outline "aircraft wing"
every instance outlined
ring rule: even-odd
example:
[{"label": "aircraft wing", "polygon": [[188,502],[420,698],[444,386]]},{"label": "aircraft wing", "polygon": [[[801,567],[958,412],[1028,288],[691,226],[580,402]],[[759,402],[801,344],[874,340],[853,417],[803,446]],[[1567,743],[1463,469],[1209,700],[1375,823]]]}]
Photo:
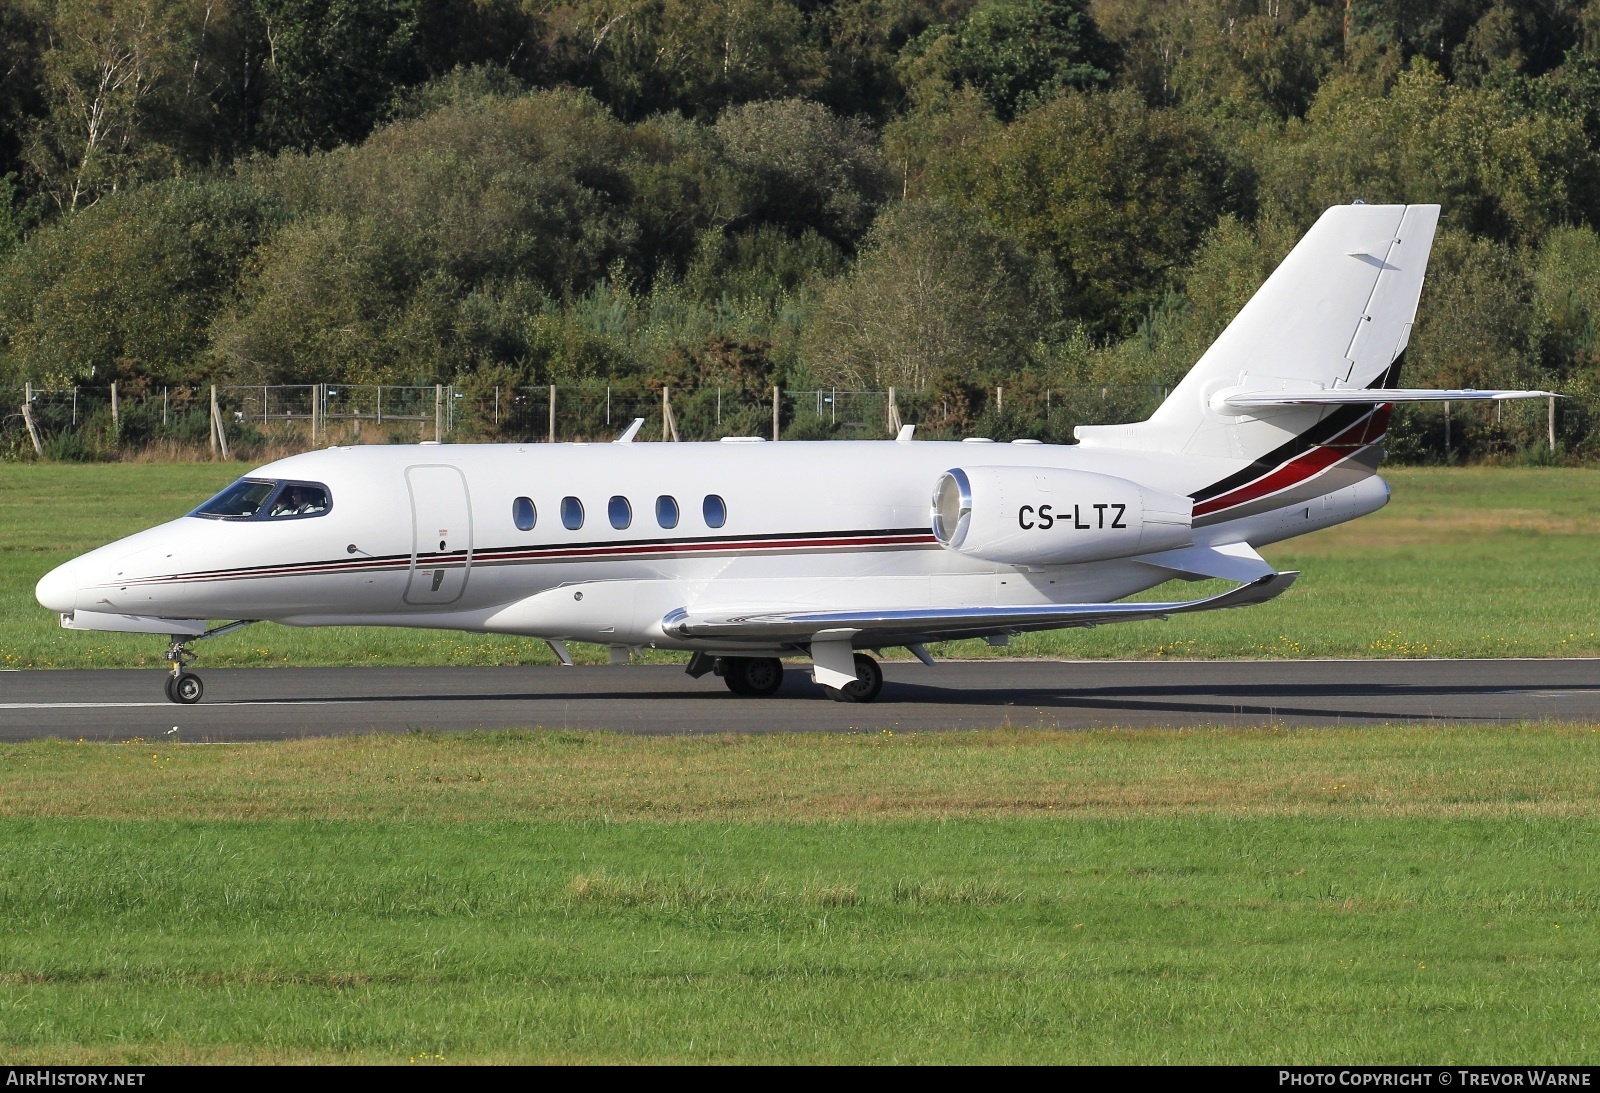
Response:
[{"label": "aircraft wing", "polygon": [[820,638],[833,641],[848,635],[858,648],[905,644],[1166,618],[1170,615],[1258,604],[1276,598],[1296,580],[1298,572],[1280,572],[1267,575],[1212,597],[1186,601],[1032,605],[833,611],[766,611],[746,614],[735,607],[692,612],[681,608],[668,614],[661,625],[673,637],[747,642],[804,644]]}]

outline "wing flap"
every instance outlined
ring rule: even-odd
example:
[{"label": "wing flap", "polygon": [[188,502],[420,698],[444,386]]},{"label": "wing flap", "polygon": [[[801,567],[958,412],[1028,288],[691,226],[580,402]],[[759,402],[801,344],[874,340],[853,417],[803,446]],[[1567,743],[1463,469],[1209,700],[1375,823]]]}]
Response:
[{"label": "wing flap", "polygon": [[777,611],[746,613],[737,608],[696,611],[677,609],[662,619],[663,630],[672,637],[718,641],[807,644],[829,631],[852,630],[855,647],[985,636],[992,634],[1057,629],[1166,618],[1171,615],[1253,605],[1271,600],[1287,589],[1299,575],[1295,571],[1269,574],[1215,596],[1190,601],[1092,604],[1061,604],[839,611]]}]

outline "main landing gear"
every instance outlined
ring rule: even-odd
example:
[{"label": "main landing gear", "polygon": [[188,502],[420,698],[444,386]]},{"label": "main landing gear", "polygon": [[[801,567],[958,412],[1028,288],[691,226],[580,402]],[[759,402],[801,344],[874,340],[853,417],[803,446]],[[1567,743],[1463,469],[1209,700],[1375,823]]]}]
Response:
[{"label": "main landing gear", "polygon": [[[784,671],[782,661],[775,657],[766,658],[721,656],[700,652],[694,654],[687,667],[688,674],[697,679],[710,672],[720,677],[734,694],[747,697],[766,697],[777,692],[782,682]],[[863,653],[854,653],[857,679],[841,688],[824,686],[824,690],[835,702],[866,703],[875,700],[881,691],[883,680],[882,670],[873,658]],[[925,657],[926,653],[919,653],[919,659]]]},{"label": "main landing gear", "polygon": [[883,682],[883,674],[881,668],[873,658],[863,653],[855,653],[854,658],[857,677],[856,681],[841,688],[823,687],[831,699],[839,702],[862,703],[871,702],[877,698],[881,690]]},{"label": "main landing gear", "polygon": [[729,690],[738,695],[749,697],[765,697],[774,694],[782,683],[784,668],[780,658],[725,657],[719,659],[714,671],[722,677]]},{"label": "main landing gear", "polygon": [[187,671],[187,667],[197,658],[187,647],[194,642],[223,635],[253,624],[256,620],[241,620],[210,629],[199,635],[173,635],[164,657],[172,667],[165,683],[165,694],[169,701],[186,705],[198,703],[204,695],[204,684],[197,674]]}]

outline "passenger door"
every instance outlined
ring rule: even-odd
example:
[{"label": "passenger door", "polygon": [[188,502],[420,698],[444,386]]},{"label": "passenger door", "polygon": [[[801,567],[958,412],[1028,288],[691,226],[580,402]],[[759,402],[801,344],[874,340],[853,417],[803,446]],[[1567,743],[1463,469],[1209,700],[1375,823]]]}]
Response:
[{"label": "passenger door", "polygon": [[434,606],[452,604],[462,596],[470,571],[472,547],[472,522],[470,501],[464,476],[460,470],[450,465],[412,466],[406,472],[413,513],[413,550],[410,578],[404,599],[408,604]]}]

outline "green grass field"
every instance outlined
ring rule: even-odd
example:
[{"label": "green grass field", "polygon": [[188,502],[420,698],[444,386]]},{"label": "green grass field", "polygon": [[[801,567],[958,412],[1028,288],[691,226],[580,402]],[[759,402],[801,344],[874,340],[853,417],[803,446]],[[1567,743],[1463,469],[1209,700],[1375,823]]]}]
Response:
[{"label": "green grass field", "polygon": [[[976,641],[934,650],[944,656],[1189,657],[1600,656],[1600,553],[1592,548],[1600,523],[1600,471],[1584,469],[1401,469],[1387,472],[1395,498],[1385,510],[1363,520],[1265,549],[1273,564],[1305,574],[1292,590],[1273,603],[1246,610],[1021,638],[998,652]],[[182,513],[247,469],[240,464],[0,464],[0,667],[105,667],[159,664],[163,642],[153,637],[63,632],[31,596],[34,582],[54,564],[105,542]],[[544,643],[502,637],[379,629],[302,631],[265,624],[204,646],[204,665],[553,663]],[[1157,598],[1188,598],[1222,588],[1222,584],[1173,582],[1147,595]],[[603,649],[579,650],[588,660],[604,660]]]},{"label": "green grass field", "polygon": [[[543,732],[346,738],[242,746],[30,743],[0,748],[0,1057],[19,1062],[263,1061],[1592,1062],[1600,1045],[1591,1015],[1600,1001],[1599,727],[1530,725],[1306,730],[644,738]],[[1017,641],[1010,653],[1081,656],[1595,655],[1597,471],[1499,470],[1394,472],[1395,502],[1374,517],[1267,551],[1275,564],[1307,574],[1281,601],[1251,610]],[[237,466],[0,466],[0,655],[8,666],[149,665],[160,652],[154,639],[62,633],[30,597],[37,576],[60,559],[179,512],[238,473]],[[208,649],[206,664],[526,662],[547,658],[542,644],[452,634],[259,628]]]},{"label": "green grass field", "polygon": [[0,750],[0,1050],[9,1062],[239,1061],[1592,1062],[1600,1045],[1593,1017],[1600,992],[1599,732],[1588,726],[953,734],[660,739],[531,733],[353,738],[252,746],[21,744]]}]

